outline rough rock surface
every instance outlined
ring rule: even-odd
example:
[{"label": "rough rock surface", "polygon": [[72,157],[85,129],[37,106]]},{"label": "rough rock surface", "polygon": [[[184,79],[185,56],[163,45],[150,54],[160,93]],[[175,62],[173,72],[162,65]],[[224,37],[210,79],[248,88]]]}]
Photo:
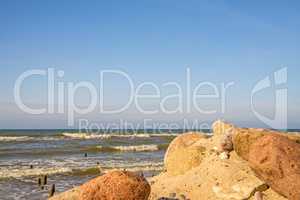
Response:
[{"label": "rough rock surface", "polygon": [[168,197],[170,193],[175,193],[179,195],[184,195],[187,199],[196,200],[200,199],[207,200],[236,200],[253,199],[256,190],[262,189],[261,190],[264,196],[264,200],[282,200],[286,199],[264,186],[265,186],[264,182],[257,178],[246,162],[239,157],[232,151],[230,158],[226,160],[221,160],[213,150],[208,149],[205,157],[199,166],[192,169],[181,175],[173,176],[166,173],[162,173],[158,176],[155,177],[150,180],[151,186],[151,191],[150,200],[156,200],[162,197]]},{"label": "rough rock surface", "polygon": [[124,171],[113,171],[101,176],[96,178],[76,188],[51,198],[51,200],[147,200],[150,193],[150,186],[144,177],[139,176],[132,172]]},{"label": "rough rock surface", "polygon": [[255,141],[265,135],[269,134],[270,131],[264,131],[261,129],[253,129],[241,128],[237,128],[234,130],[233,141],[234,149],[237,154],[241,157],[246,160],[248,160],[249,153],[250,147]]},{"label": "rough rock surface", "polygon": [[[214,135],[224,135],[226,138],[226,135],[231,135],[232,139],[233,147],[236,153],[241,157],[246,160],[248,160],[249,153],[250,147],[252,144],[260,138],[266,135],[281,135],[287,137],[292,140],[297,141],[295,142],[300,143],[300,135],[291,134],[287,134],[282,132],[275,131],[267,129],[251,128],[240,128],[233,125],[219,120],[214,123],[213,126]],[[226,144],[220,144],[224,146]]]},{"label": "rough rock surface", "polygon": [[183,174],[187,171],[197,166],[201,163],[203,156],[203,152],[204,152],[206,148],[202,145],[198,145],[197,142],[202,139],[207,140],[204,138],[208,137],[203,134],[199,133],[185,133],[175,138],[170,144],[165,155],[164,160],[165,168],[168,174],[172,175],[176,175]]},{"label": "rough rock surface", "polygon": [[249,156],[249,162],[251,167],[259,177],[268,184],[269,184],[271,188],[289,199],[294,200],[300,200],[300,145],[284,136],[274,134],[272,135],[267,135],[259,139],[251,146]]}]

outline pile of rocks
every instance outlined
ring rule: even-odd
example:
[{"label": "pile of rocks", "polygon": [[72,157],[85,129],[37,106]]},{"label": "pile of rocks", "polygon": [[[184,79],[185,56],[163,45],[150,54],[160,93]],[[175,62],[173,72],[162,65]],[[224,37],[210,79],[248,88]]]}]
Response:
[{"label": "pile of rocks", "polygon": [[218,199],[239,200],[249,199],[262,200],[281,200],[285,199],[296,200],[300,200],[300,136],[264,129],[244,128],[240,128],[228,123],[220,121],[216,121],[212,127],[214,135],[209,138],[205,137],[200,134],[183,134],[172,141],[165,156],[165,172],[152,179],[151,184],[152,190],[150,198],[154,200],[162,196],[168,197],[168,194],[172,193],[183,194],[190,199],[194,200],[214,200]]}]

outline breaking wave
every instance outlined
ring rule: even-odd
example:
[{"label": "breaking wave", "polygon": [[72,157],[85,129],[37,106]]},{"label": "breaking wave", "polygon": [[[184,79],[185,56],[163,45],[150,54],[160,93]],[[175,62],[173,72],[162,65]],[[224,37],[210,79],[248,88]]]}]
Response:
[{"label": "breaking wave", "polygon": [[94,134],[78,133],[62,133],[63,136],[77,139],[106,139],[111,137],[110,135],[104,134]]},{"label": "breaking wave", "polygon": [[152,134],[114,134],[97,134],[79,133],[62,133],[63,136],[78,139],[108,139],[113,137],[120,138],[140,138],[159,137],[175,137],[179,135],[180,134],[170,133]]},{"label": "breaking wave", "polygon": [[53,174],[63,173],[72,172],[72,169],[68,168],[60,167],[55,167],[51,168],[36,168],[32,169],[26,168],[28,169],[20,168],[16,169],[4,168],[0,170],[0,179],[5,178],[18,178],[28,176],[35,176]]},{"label": "breaking wave", "polygon": [[32,138],[28,136],[0,136],[0,141],[24,141],[29,140]]},{"label": "breaking wave", "polygon": [[101,146],[91,147],[84,150],[91,151],[93,151],[98,152],[96,151],[111,152],[115,151],[126,152],[139,152],[154,151],[165,150],[168,146],[168,144],[157,144],[159,145],[154,144],[151,144],[147,145],[140,145],[122,146]]}]

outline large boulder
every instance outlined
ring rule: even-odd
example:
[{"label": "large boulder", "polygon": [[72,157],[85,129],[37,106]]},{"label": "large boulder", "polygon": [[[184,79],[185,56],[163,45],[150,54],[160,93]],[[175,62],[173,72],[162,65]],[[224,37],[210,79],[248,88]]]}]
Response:
[{"label": "large boulder", "polygon": [[[219,120],[214,123],[212,127],[213,129],[214,135],[224,135],[225,139],[229,135],[231,136],[234,150],[239,156],[246,160],[248,160],[250,146],[260,138],[266,135],[281,135],[287,137],[292,140],[298,143],[300,143],[300,135],[294,134],[289,134],[282,132],[272,130],[268,129],[254,128],[240,128],[233,125]],[[226,145],[230,145],[230,143],[224,144],[223,145],[221,141],[220,145],[222,146]]]},{"label": "large boulder", "polygon": [[233,141],[234,149],[238,155],[242,157],[243,159],[248,160],[249,153],[251,145],[255,142],[260,138],[267,135],[279,135],[290,139],[298,143],[300,142],[300,135],[293,134],[289,134],[282,132],[267,129],[251,128],[236,128],[232,130],[233,132],[233,138],[232,136]]},{"label": "large boulder", "polygon": [[300,200],[300,145],[284,136],[276,134],[272,134],[270,135],[266,135],[260,138],[254,143],[251,145],[249,155],[249,162],[250,166],[260,179],[264,181],[274,190],[291,200]]},{"label": "large boulder", "polygon": [[164,158],[164,162],[165,168],[168,174],[172,175],[176,175],[183,174],[189,170],[199,165],[200,164],[203,157],[203,154],[206,148],[205,147],[201,145],[197,145],[198,141],[207,137],[204,134],[191,132],[192,133],[186,133],[176,137],[170,144],[167,150]]},{"label": "large boulder", "polygon": [[127,171],[113,171],[101,176],[96,178],[78,187],[51,198],[51,200],[126,200],[147,200],[151,190],[150,186],[144,177],[140,176],[135,173]]},{"label": "large boulder", "polygon": [[[265,134],[262,129],[257,129],[239,128],[235,126],[232,124],[224,122],[224,121],[219,120],[215,122],[214,122],[212,126],[213,131],[214,135],[219,136],[223,136],[221,141],[220,142],[220,150],[226,150],[223,146],[229,146],[233,145],[233,147],[237,154],[241,157],[246,160],[248,160],[249,146],[259,138],[265,135]],[[232,141],[228,141],[228,138],[232,139],[230,140]]]}]

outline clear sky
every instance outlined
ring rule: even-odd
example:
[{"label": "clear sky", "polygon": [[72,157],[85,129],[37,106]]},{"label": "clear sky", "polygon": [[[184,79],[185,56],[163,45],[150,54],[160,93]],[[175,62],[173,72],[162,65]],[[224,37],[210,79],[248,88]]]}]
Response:
[{"label": "clear sky", "polygon": [[[56,0],[48,1],[34,1],[0,0],[0,9],[0,128],[67,128],[65,115],[52,114],[38,115],[31,115],[21,112],[14,102],[13,89],[17,77],[26,70],[54,68],[65,72],[62,81],[67,82],[90,81],[95,83],[98,90],[99,71],[106,69],[117,69],[125,72],[138,84],[149,80],[159,85],[169,81],[176,81],[185,88],[186,67],[191,69],[192,86],[196,86],[198,82],[209,81],[219,86],[223,82],[236,82],[228,91],[226,113],[218,113],[212,115],[192,113],[158,114],[146,116],[131,109],[119,115],[108,115],[104,116],[99,113],[92,113],[84,117],[97,121],[105,120],[113,121],[121,118],[136,121],[146,118],[152,118],[156,121],[177,121],[183,118],[211,121],[220,117],[244,126],[267,126],[251,113],[249,104],[252,87],[260,80],[283,67],[288,68],[288,128],[300,128],[300,87],[299,83],[300,65],[300,1],[261,1],[189,0],[185,1],[169,0],[145,0],[73,1]],[[46,104],[45,79],[36,77],[26,82],[22,90],[24,101],[40,108]],[[125,101],[126,81],[110,78],[107,84],[108,91],[106,97],[109,101],[110,106],[118,105]],[[267,115],[272,115],[274,106],[274,92],[271,90],[256,96],[257,108]],[[86,105],[89,101],[88,94],[82,91],[75,98],[78,104]],[[148,106],[155,106],[156,102],[143,102]],[[202,102],[213,107],[214,102]],[[170,92],[160,86],[164,93]]]}]

